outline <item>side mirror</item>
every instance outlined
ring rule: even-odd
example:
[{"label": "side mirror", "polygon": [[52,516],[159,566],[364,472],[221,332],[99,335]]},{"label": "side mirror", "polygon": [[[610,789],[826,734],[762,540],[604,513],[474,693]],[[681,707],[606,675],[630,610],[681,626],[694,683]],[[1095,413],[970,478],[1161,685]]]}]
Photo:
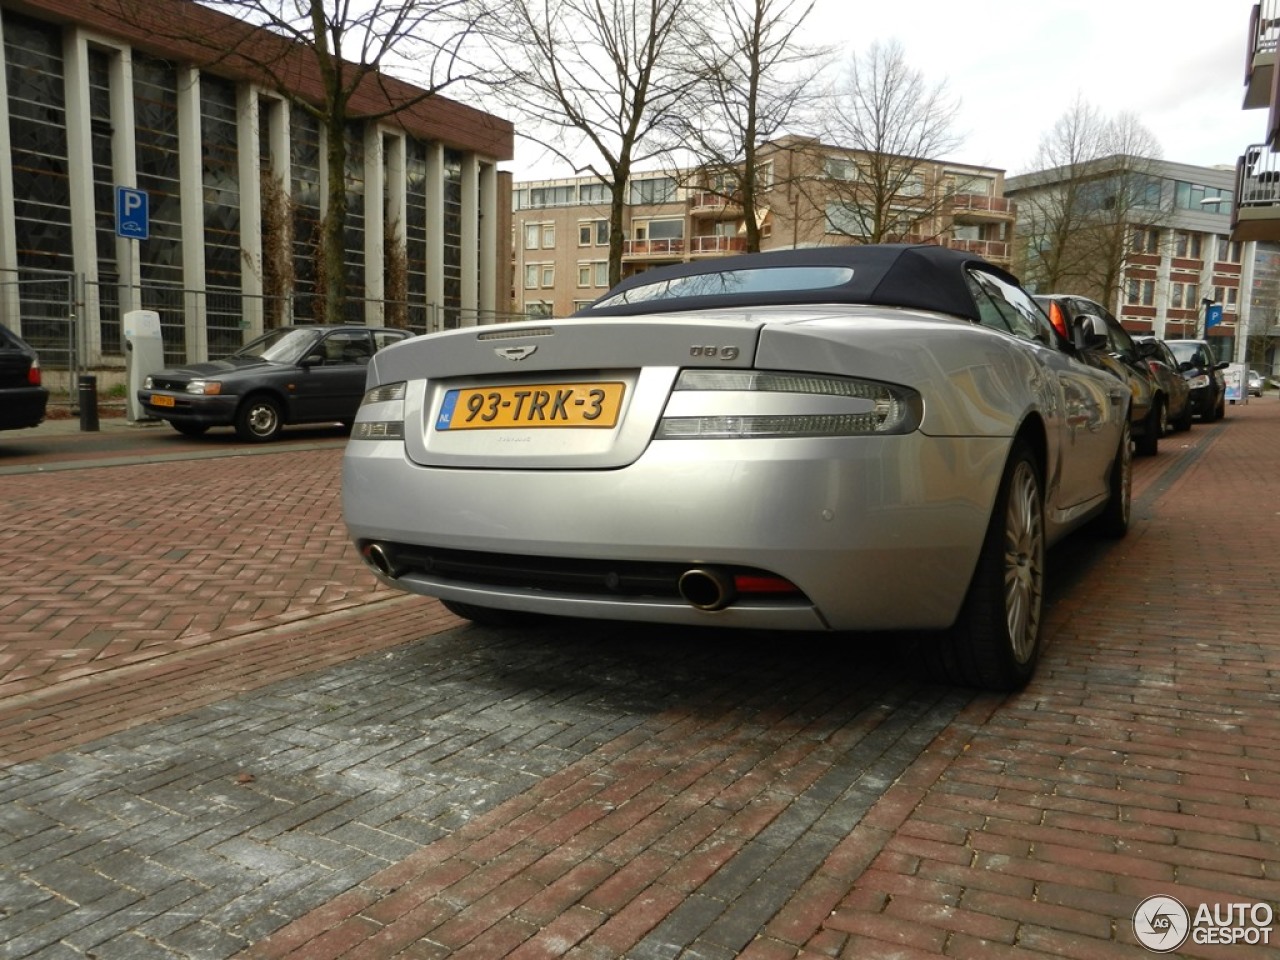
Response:
[{"label": "side mirror", "polygon": [[1103,348],[1108,345],[1108,336],[1105,322],[1099,317],[1088,315],[1079,315],[1072,320],[1073,341],[1076,347],[1082,350]]},{"label": "side mirror", "polygon": [[1213,370],[1223,370],[1230,366],[1230,362],[1225,360],[1219,362],[1214,365]]},{"label": "side mirror", "polygon": [[323,353],[316,353],[308,354],[299,361],[299,367],[308,368],[324,365],[326,361]]}]

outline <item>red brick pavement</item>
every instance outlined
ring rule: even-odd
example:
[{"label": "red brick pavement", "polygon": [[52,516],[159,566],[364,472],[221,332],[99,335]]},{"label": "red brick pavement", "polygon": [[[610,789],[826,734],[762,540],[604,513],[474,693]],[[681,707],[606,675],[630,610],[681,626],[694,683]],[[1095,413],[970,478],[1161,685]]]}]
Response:
[{"label": "red brick pavement", "polygon": [[[1034,683],[1015,697],[979,697],[889,790],[741,956],[753,960],[829,957],[1142,957],[1130,917],[1144,897],[1173,895],[1189,906],[1280,901],[1280,637],[1275,605],[1277,511],[1272,502],[1280,465],[1280,408],[1271,397],[1231,410],[1227,423],[1167,438],[1158,457],[1136,462],[1138,518],[1128,539],[1103,551],[1051,613],[1048,652]],[[775,813],[766,800],[751,810],[757,822],[736,832],[717,820],[744,815],[740,804],[705,802],[734,789],[733,783],[707,783],[704,790],[663,790],[631,780],[641,753],[663,747],[623,738],[279,932],[247,953],[251,957],[622,957],[733,851],[731,843],[695,857],[681,856],[661,833],[695,824],[688,848],[716,829],[728,837],[750,835]],[[1188,943],[1178,956],[1242,958],[1276,956],[1278,947]],[[682,757],[697,756],[699,730],[670,717],[683,742]],[[632,838],[627,857],[592,856],[621,832]],[[608,797],[647,797],[639,814]],[[763,767],[753,772],[765,783],[784,771]],[[1073,559],[1059,550],[1051,557],[1060,570]],[[644,825],[661,823],[646,842]]]},{"label": "red brick pavement", "polygon": [[[1229,411],[1228,422],[1166,439],[1159,457],[1137,461],[1138,518],[1128,539],[1096,550],[1081,570],[1069,544],[1050,555],[1055,570],[1079,579],[1050,611],[1047,654],[1032,685],[1009,698],[978,697],[889,789],[741,956],[754,959],[831,957],[1143,957],[1129,918],[1143,897],[1164,893],[1191,906],[1280,900],[1280,631],[1276,626],[1275,478],[1280,470],[1280,404],[1269,397]],[[3,671],[0,690],[21,704],[0,717],[0,745],[31,756],[76,733],[71,719],[82,703],[57,691],[93,688],[154,666],[148,694],[114,714],[114,722],[142,722],[164,691],[186,688],[250,631],[269,641],[259,669],[273,675],[306,669],[290,626],[303,620],[337,638],[354,638],[390,616],[401,639],[406,621],[448,623],[433,604],[381,594],[354,578],[333,498],[335,454],[321,453],[264,485],[276,494],[249,506],[263,475],[232,482],[227,508],[182,509],[203,467],[178,480],[139,467],[119,468],[119,493],[102,504],[34,478],[8,495],[10,518],[36,515],[68,526],[83,545],[73,559],[40,555],[42,525],[23,522],[0,558]],[[700,738],[726,735],[699,729],[696,717],[671,715],[658,742],[626,735],[274,934],[248,952],[255,957],[622,957],[778,812],[789,795],[773,786],[804,775],[804,753],[766,750],[742,780],[698,760]],[[120,507],[133,496],[156,504],[156,519],[140,521],[155,536],[159,524],[175,531],[171,549],[141,559]],[[311,496],[320,514],[306,529],[270,530],[272,502]],[[1276,948],[1189,943],[1177,955],[1239,959],[1276,955]],[[228,660],[209,686],[227,696],[244,683]],[[265,585],[268,597],[225,603],[243,581]],[[201,572],[201,579],[167,577],[182,562]],[[61,656],[45,653],[50,637],[62,643]],[[33,568],[50,590],[32,591]],[[714,832],[723,842],[690,850]]]},{"label": "red brick pavement", "polygon": [[26,760],[125,728],[193,708],[275,680],[391,646],[459,622],[435,603],[383,588],[361,565],[342,525],[339,501],[341,447],[276,455],[186,461],[4,477],[3,521],[0,525],[0,765]]}]

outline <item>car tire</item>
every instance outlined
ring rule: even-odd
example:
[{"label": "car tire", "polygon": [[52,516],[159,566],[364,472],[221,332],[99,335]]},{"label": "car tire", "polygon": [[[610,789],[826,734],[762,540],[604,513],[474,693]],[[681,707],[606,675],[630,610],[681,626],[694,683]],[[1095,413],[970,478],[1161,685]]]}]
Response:
[{"label": "car tire", "polygon": [[527,625],[538,620],[538,615],[520,611],[513,611],[493,608],[452,600],[441,599],[441,603],[448,611],[461,618],[469,620],[478,625],[498,627],[511,627]]},{"label": "car tire", "polygon": [[236,433],[241,440],[252,442],[265,442],[275,440],[279,435],[283,425],[282,409],[280,403],[268,395],[261,394],[248,397],[240,406],[237,412],[235,425]]},{"label": "car tire", "polygon": [[199,437],[204,435],[208,431],[209,426],[205,424],[187,423],[171,422],[171,426],[178,432],[184,436],[189,437]]},{"label": "car tire", "polygon": [[1159,439],[1168,431],[1168,421],[1167,410],[1163,398],[1158,397],[1153,400],[1151,408],[1144,423],[1142,435],[1137,438],[1135,442],[1136,451],[1139,455],[1148,456],[1157,455]]},{"label": "car tire", "polygon": [[1096,530],[1107,538],[1118,539],[1126,535],[1130,526],[1132,509],[1132,456],[1130,428],[1127,422],[1123,428],[1121,441],[1109,475],[1109,495],[1107,505],[1096,521]]},{"label": "car tire", "polygon": [[1040,651],[1040,630],[1043,601],[1046,539],[1043,490],[1039,462],[1026,442],[1016,441],[1007,463],[969,590],[956,623],[934,646],[930,662],[945,681],[1006,692],[1022,687],[1032,676]]},{"label": "car tire", "polygon": [[1223,419],[1225,416],[1226,411],[1225,394],[1219,398],[1216,406],[1214,410],[1212,419],[1215,421]]}]

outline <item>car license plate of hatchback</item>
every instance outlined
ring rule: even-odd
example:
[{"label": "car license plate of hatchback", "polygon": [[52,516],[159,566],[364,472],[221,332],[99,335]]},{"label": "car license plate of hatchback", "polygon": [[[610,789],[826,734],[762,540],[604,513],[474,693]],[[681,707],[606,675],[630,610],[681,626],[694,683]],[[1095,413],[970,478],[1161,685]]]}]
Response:
[{"label": "car license plate of hatchback", "polygon": [[157,394],[152,396],[151,402],[154,406],[161,407],[175,407],[175,399],[172,397]]},{"label": "car license plate of hatchback", "polygon": [[457,388],[448,390],[436,420],[436,430],[557,428],[612,428],[618,422],[626,385],[621,382],[589,382],[510,385],[498,387]]}]

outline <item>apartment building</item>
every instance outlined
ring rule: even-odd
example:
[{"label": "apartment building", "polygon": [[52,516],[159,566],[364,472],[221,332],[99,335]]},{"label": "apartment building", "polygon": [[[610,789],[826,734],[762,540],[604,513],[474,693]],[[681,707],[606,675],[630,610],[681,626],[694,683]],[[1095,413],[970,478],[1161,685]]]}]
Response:
[{"label": "apartment building", "polygon": [[[62,0],[0,0],[0,151],[9,161],[0,166],[0,321],[33,342],[47,366],[97,366],[123,362],[122,313],[135,308],[159,312],[167,357],[180,361],[224,355],[267,326],[317,318],[317,229],[327,212],[326,133],[313,114],[269,84],[257,63],[278,62],[296,82],[290,93],[317,102],[320,80],[315,60],[274,32],[247,33],[255,59],[218,56],[189,39],[239,28],[225,15],[188,0],[156,0],[133,8],[154,27],[107,14],[105,6]],[[511,123],[439,95],[415,102],[423,90],[385,76],[362,87],[350,101],[347,132],[346,321],[357,323],[393,322],[419,331],[472,323],[505,313],[510,286],[510,177],[496,166],[514,155]],[[121,186],[146,194],[147,226],[124,234],[113,204]],[[393,104],[412,104],[380,121]]]},{"label": "apartment building", "polygon": [[[1098,161],[1089,171],[1091,189],[1081,193],[1094,204],[1099,218],[1126,217],[1124,246],[1116,251],[1117,262],[1107,265],[1110,290],[1084,279],[1078,289],[1040,292],[1074,292],[1104,301],[1131,332],[1169,339],[1207,337],[1214,343],[1219,357],[1237,362],[1260,361],[1261,339],[1247,358],[1250,330],[1259,338],[1277,310],[1277,287],[1263,280],[1275,274],[1276,247],[1241,238],[1232,230],[1234,171],[1225,167],[1203,167],[1156,160],[1115,157]],[[1006,182],[1006,194],[1017,202],[1020,216],[1015,231],[1015,266],[1029,286],[1036,287],[1037,238],[1030,222],[1045,197],[1063,194],[1069,178],[1081,176],[1080,171],[1063,168],[1010,177]],[[1222,322],[1205,329],[1207,304],[1222,305]],[[1114,193],[1119,189],[1138,196],[1117,213]],[[1088,210],[1078,215],[1087,221]]]},{"label": "apartment building", "polygon": [[[762,145],[759,152],[760,201],[756,212],[761,251],[865,242],[874,221],[885,241],[937,243],[978,253],[997,263],[1008,264],[1015,210],[1003,194],[1003,170],[931,160],[904,160],[894,197],[878,211],[872,211],[868,157],[858,152],[800,137],[785,137]],[[593,301],[608,288],[609,189],[592,176],[515,183],[513,188],[514,309],[528,316],[564,316]],[[747,250],[745,214],[733,171],[684,170],[635,174],[628,185],[624,213],[623,276],[628,276],[654,266],[743,253]]]}]

